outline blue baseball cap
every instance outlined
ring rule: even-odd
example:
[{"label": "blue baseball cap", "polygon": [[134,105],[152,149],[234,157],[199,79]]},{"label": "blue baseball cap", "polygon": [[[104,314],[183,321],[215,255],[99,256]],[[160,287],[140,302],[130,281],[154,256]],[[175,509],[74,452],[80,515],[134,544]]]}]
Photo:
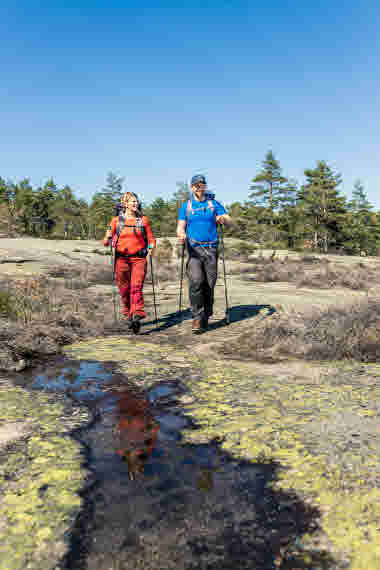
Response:
[{"label": "blue baseball cap", "polygon": [[201,175],[194,175],[191,179],[191,186],[193,186],[200,183],[207,184],[205,176]]}]

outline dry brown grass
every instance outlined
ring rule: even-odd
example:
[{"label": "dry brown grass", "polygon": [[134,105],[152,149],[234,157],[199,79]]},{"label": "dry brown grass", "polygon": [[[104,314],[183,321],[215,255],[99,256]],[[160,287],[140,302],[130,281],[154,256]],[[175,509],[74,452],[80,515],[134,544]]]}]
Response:
[{"label": "dry brown grass", "polygon": [[[87,276],[80,273],[78,278],[67,277],[69,272],[65,271],[65,280],[44,276],[13,279],[4,279],[0,284],[0,336],[1,340],[0,361],[0,369],[13,369],[20,360],[24,360],[26,364],[40,358],[61,352],[59,347],[90,335],[97,336],[112,331],[114,327],[113,321],[112,298],[89,291]],[[78,275],[78,271],[74,270],[73,274]]]},{"label": "dry brown grass", "polygon": [[255,322],[251,329],[243,333],[223,348],[223,353],[232,358],[242,358],[256,360],[277,360],[297,357],[308,360],[334,360],[351,359],[364,362],[375,362],[380,361],[380,302],[375,300],[367,298],[356,303],[343,308],[331,307],[324,310],[316,310],[306,315],[294,312],[278,312],[260,322]]},{"label": "dry brown grass", "polygon": [[[59,353],[62,346],[83,338],[125,332],[125,326],[119,322],[119,294],[116,284],[114,289],[115,307],[111,288],[100,293],[89,288],[93,285],[112,285],[112,268],[111,264],[99,265],[82,264],[81,266],[67,265],[50,267],[47,275],[23,278],[4,278],[0,283],[0,369],[12,370],[19,366],[20,361],[25,361],[27,365],[46,357]],[[176,280],[178,276],[178,263],[162,259],[154,259],[154,281],[158,291],[163,283]],[[151,283],[150,268],[145,283]]]},{"label": "dry brown grass", "polygon": [[272,259],[259,256],[251,261],[251,269],[246,265],[241,268],[234,269],[231,273],[244,273],[242,280],[262,282],[284,282],[295,283],[298,287],[326,289],[335,288],[348,288],[354,290],[368,290],[379,282],[380,268],[374,268],[359,262],[349,267],[335,264],[326,259],[321,259],[311,256],[305,256],[297,260],[287,258],[270,260]]}]

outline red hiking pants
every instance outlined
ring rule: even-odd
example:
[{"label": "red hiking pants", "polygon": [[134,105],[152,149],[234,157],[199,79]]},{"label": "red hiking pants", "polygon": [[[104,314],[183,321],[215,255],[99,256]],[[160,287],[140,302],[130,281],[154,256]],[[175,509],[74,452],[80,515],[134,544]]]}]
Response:
[{"label": "red hiking pants", "polygon": [[146,258],[136,257],[117,257],[115,271],[115,279],[118,285],[121,297],[122,305],[122,314],[128,317],[131,317],[136,314],[142,317],[147,317],[144,310],[143,287],[147,269],[147,262]]}]

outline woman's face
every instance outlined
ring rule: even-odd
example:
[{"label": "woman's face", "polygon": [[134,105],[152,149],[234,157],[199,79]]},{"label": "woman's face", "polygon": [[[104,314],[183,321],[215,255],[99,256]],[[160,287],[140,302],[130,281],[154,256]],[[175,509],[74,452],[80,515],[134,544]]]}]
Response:
[{"label": "woman's face", "polygon": [[138,209],[138,202],[137,198],[133,197],[129,197],[125,202],[126,209],[131,210],[129,211],[136,212]]}]

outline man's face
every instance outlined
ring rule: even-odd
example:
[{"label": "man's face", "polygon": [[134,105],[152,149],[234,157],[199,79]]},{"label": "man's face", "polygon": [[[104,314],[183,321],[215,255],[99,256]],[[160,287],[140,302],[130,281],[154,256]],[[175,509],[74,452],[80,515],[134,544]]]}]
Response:
[{"label": "man's face", "polygon": [[193,186],[192,187],[193,191],[195,195],[198,199],[202,199],[203,198],[206,191],[207,185],[204,183],[199,183]]}]

